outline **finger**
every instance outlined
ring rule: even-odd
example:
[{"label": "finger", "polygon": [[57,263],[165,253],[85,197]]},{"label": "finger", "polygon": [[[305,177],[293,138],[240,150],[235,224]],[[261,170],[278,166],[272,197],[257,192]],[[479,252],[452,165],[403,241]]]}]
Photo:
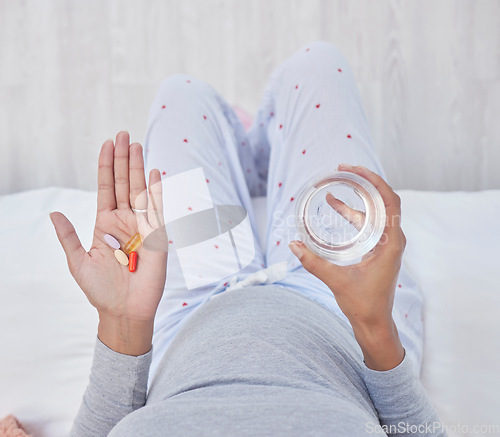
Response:
[{"label": "finger", "polygon": [[129,140],[130,138],[128,132],[122,131],[117,134],[114,152],[114,176],[115,192],[117,207],[119,209],[130,209],[130,198],[129,175]]},{"label": "finger", "polygon": [[68,264],[70,271],[73,275],[77,272],[86,252],[81,243],[71,222],[60,212],[54,212],[50,214],[50,218],[55,228],[57,236],[66,255]]},{"label": "finger", "polygon": [[163,225],[164,222],[163,211],[162,186],[160,170],[156,169],[152,169],[149,175],[149,191],[148,214],[148,219],[152,227],[158,228]]},{"label": "finger", "polygon": [[129,201],[132,208],[139,209],[146,209],[148,204],[147,197],[147,190],[144,169],[143,151],[142,146],[138,143],[132,143],[130,147],[129,174],[130,182],[130,197]]},{"label": "finger", "polygon": [[114,149],[113,140],[111,139],[105,141],[101,149],[98,162],[98,183],[97,206],[97,212],[105,210],[112,210],[116,208],[115,190],[113,169],[114,165]]},{"label": "finger", "polygon": [[161,174],[159,170],[155,169],[150,172],[149,177],[148,219],[150,224],[154,228],[154,231],[150,233],[149,237],[144,240],[143,247],[151,251],[168,253],[169,242],[164,223]]},{"label": "finger", "polygon": [[356,210],[351,208],[343,202],[335,197],[332,193],[328,192],[326,196],[326,200],[329,205],[345,219],[351,224],[359,231],[360,231],[364,224],[365,220],[365,214],[361,211]]},{"label": "finger", "polygon": [[345,164],[339,165],[339,170],[348,171],[359,175],[371,182],[380,194],[383,200],[386,209],[387,221],[386,232],[389,232],[389,237],[393,237],[400,233],[401,213],[401,202],[399,197],[386,182],[382,177],[362,166],[352,166]]},{"label": "finger", "polygon": [[323,282],[333,290],[334,288],[334,281],[337,285],[345,281],[345,274],[343,268],[332,263],[309,250],[304,243],[298,240],[294,240],[289,245],[290,249],[299,260],[304,268]]}]

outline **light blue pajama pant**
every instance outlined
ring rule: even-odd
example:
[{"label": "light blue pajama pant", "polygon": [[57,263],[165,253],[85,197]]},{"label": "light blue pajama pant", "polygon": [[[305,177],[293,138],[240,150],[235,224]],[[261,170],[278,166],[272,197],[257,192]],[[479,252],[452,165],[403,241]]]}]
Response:
[{"label": "light blue pajama pant", "polygon": [[[288,242],[298,237],[293,218],[296,197],[305,182],[329,171],[335,171],[339,163],[362,165],[386,178],[374,149],[354,77],[344,56],[332,45],[319,41],[301,48],[273,72],[265,89],[260,107],[248,134],[233,110],[211,86],[192,76],[184,74],[173,75],[163,81],[151,107],[144,150],[147,172],[157,167],[165,179],[196,168],[202,167],[210,195],[215,205],[240,205],[246,209],[254,236],[255,255],[251,263],[234,275],[240,281],[255,272],[280,261],[288,262],[287,277],[275,283],[296,290],[346,319],[340,310],[330,289],[304,269],[288,247]],[[174,241],[169,247],[166,288],[156,316],[153,344],[154,350],[151,376],[155,371],[159,361],[184,321],[211,296],[224,290],[231,278],[224,277],[208,285],[187,289]],[[418,371],[421,365],[423,329],[422,324],[422,298],[419,289],[403,267],[400,273],[395,299],[393,315],[403,344]],[[267,196],[267,230],[266,247],[261,248],[257,236],[256,222],[251,200],[253,196]]]}]

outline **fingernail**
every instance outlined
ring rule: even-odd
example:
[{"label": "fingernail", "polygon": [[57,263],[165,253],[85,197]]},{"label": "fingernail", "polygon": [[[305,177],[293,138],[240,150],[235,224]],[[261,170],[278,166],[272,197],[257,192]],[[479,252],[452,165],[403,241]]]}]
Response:
[{"label": "fingernail", "polygon": [[350,170],[354,169],[354,166],[353,166],[349,164],[348,164],[343,163],[339,164],[338,168],[340,171],[340,168],[346,169],[350,169]]},{"label": "fingernail", "polygon": [[338,200],[331,192],[327,191],[327,193],[325,197],[325,199],[328,203],[337,201]]},{"label": "fingernail", "polygon": [[297,242],[293,241],[289,244],[289,247],[292,252],[293,252],[296,257],[300,260],[303,255],[303,253],[301,249],[299,247]]}]

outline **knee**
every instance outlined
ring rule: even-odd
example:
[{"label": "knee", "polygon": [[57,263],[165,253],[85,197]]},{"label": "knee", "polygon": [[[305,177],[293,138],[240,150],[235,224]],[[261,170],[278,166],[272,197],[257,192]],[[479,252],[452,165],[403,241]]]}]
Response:
[{"label": "knee", "polygon": [[188,84],[194,82],[194,77],[188,74],[184,73],[176,73],[164,78],[161,83],[160,88],[167,88],[173,86],[177,87],[181,85]]},{"label": "knee", "polygon": [[337,47],[330,43],[322,40],[317,40],[306,45],[299,49],[289,60],[286,64],[292,69],[296,69],[298,67],[302,70],[313,73],[318,71],[318,69],[325,71],[331,70],[336,71],[340,68],[342,70],[349,67],[347,61],[343,55]]},{"label": "knee", "polygon": [[321,72],[332,72],[349,70],[349,64],[338,48],[328,42],[319,40],[315,41],[303,46],[298,50],[276,70],[276,75],[286,74],[290,74],[295,77],[298,72],[315,77]]},{"label": "knee", "polygon": [[305,50],[309,49],[307,54],[311,57],[314,57],[316,63],[340,63],[345,64],[346,62],[345,58],[338,48],[332,44],[328,42],[319,40],[311,43],[306,46]]},{"label": "knee", "polygon": [[177,92],[181,92],[185,94],[189,94],[193,93],[198,94],[204,91],[206,92],[211,90],[211,87],[205,82],[189,74],[183,73],[176,73],[166,77],[161,83],[160,86],[160,92],[166,92],[171,90],[175,90]]},{"label": "knee", "polygon": [[322,51],[326,53],[329,52],[333,53],[337,53],[339,52],[338,48],[331,43],[321,40],[317,40],[310,43],[306,46],[305,45],[306,51],[308,47],[310,49],[309,51],[315,52]]}]

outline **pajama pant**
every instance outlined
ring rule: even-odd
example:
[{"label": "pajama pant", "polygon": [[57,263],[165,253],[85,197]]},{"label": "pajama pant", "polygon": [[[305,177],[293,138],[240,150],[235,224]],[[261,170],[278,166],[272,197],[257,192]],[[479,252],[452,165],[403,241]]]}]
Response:
[{"label": "pajama pant", "polygon": [[[247,133],[235,112],[211,86],[190,75],[176,74],[163,81],[151,107],[144,150],[146,171],[156,168],[167,178],[201,167],[214,205],[238,205],[246,209],[253,234],[255,255],[250,263],[230,277],[224,277],[210,284],[188,290],[174,242],[170,243],[165,291],[156,316],[153,343],[154,350],[151,377],[172,340],[185,320],[212,296],[225,291],[231,278],[239,282],[252,274],[273,264],[285,261],[287,265],[287,276],[274,284],[294,289],[347,320],[339,308],[331,291],[326,285],[303,268],[288,246],[290,241],[299,237],[294,222],[295,202],[302,186],[319,175],[336,170],[339,163],[365,166],[385,178],[384,172],[374,149],[358,91],[351,68],[341,53],[329,43],[318,41],[301,48],[273,72],[264,91],[260,107],[250,129]],[[400,272],[395,298],[393,314],[403,344],[417,371],[421,368],[423,330],[422,321],[422,296],[417,286],[403,266]],[[267,235],[265,247],[260,247],[257,236],[256,222],[251,200],[253,196],[267,196]],[[218,245],[213,243],[216,259]],[[225,264],[223,256],[217,262]]]}]

